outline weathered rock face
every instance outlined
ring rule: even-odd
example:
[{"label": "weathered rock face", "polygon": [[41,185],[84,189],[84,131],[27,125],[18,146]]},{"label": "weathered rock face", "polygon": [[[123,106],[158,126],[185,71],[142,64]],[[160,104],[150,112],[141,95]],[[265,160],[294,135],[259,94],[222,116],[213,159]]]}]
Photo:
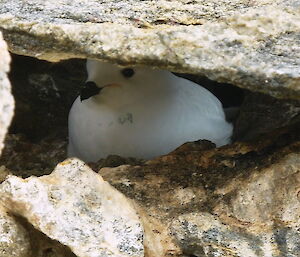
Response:
[{"label": "weathered rock face", "polygon": [[11,121],[13,115],[14,107],[14,102],[13,98],[11,94],[10,83],[7,77],[7,74],[9,70],[10,57],[8,52],[6,43],[4,42],[2,38],[2,34],[0,32],[0,156],[3,147],[3,143],[6,133]]},{"label": "weathered rock face", "polygon": [[126,195],[137,202],[148,216],[147,225],[165,243],[162,247],[164,257],[171,253],[197,256],[298,256],[300,247],[300,211],[299,192],[300,178],[299,173],[300,165],[299,124],[293,130],[285,130],[251,143],[241,143],[219,149],[210,149],[211,145],[191,143],[183,146],[170,155],[150,161],[143,165],[134,167],[126,166],[115,168],[104,168],[99,171],[104,178]]},{"label": "weathered rock face", "polygon": [[282,127],[287,126],[294,123],[300,122],[300,101],[291,100],[287,100],[277,99],[264,94],[248,92],[245,97],[243,102],[240,108],[239,113],[235,121],[233,136],[233,141],[249,140],[253,139],[262,134],[266,134],[278,128]]},{"label": "weathered rock face", "polygon": [[[5,141],[5,147],[3,151],[2,155],[0,159],[0,164],[8,168],[12,172],[18,176],[24,177],[28,177],[32,175],[43,175],[51,173],[56,165],[67,157],[66,151],[67,143],[68,141],[54,138],[41,140],[37,143],[33,143],[25,136],[21,134],[8,134]],[[1,182],[1,176],[0,179]]]},{"label": "weathered rock face", "polygon": [[29,234],[21,225],[17,223],[15,218],[12,215],[8,214],[6,210],[2,207],[0,207],[0,257],[31,257],[31,248],[29,242]]},{"label": "weathered rock face", "polygon": [[[37,230],[29,223],[24,219],[19,216],[15,216],[12,212],[9,212],[1,203],[0,212],[0,256],[3,257],[76,257],[68,248],[56,241],[52,240],[41,232]],[[2,183],[9,174],[9,170],[5,169],[4,166],[0,166],[0,183]]]},{"label": "weathered rock face", "polygon": [[143,240],[143,230],[138,217],[130,202],[120,193],[103,180],[100,176],[89,169],[85,164],[78,160],[74,159],[60,163],[51,175],[38,178],[33,177],[23,180],[14,176],[9,177],[0,185],[1,202],[10,212],[25,217],[33,225],[51,238],[57,240],[63,244],[69,246],[74,253],[80,257],[96,256],[133,257],[140,257],[144,256]]},{"label": "weathered rock face", "polygon": [[180,1],[146,1],[60,1],[59,5],[54,1],[40,1],[2,0],[0,8],[0,26],[12,52],[24,55],[28,55],[47,60],[54,61],[71,58],[92,58],[111,61],[124,64],[154,66],[179,72],[203,75],[220,82],[226,82],[255,91],[261,91],[277,97],[300,99],[300,58],[299,54],[300,14],[299,1],[272,0],[249,1],[243,0],[229,1]]}]

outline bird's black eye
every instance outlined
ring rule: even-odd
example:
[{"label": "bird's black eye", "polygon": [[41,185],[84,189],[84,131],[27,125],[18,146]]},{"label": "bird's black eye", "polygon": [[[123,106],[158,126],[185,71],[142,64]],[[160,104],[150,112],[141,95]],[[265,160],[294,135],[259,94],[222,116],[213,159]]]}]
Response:
[{"label": "bird's black eye", "polygon": [[134,71],[133,69],[129,68],[125,68],[121,70],[122,75],[127,78],[129,78],[133,76],[135,72]]}]

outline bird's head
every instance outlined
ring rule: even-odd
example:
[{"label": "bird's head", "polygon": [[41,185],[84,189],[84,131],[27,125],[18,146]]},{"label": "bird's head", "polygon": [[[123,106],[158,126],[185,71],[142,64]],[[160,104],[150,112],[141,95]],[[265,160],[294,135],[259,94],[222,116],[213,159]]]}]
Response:
[{"label": "bird's head", "polygon": [[145,82],[145,76],[149,76],[149,72],[150,68],[148,72],[143,68],[122,67],[111,63],[101,62],[93,60],[87,60],[87,68],[88,78],[85,84],[82,88],[80,93],[80,97],[81,101],[85,100],[95,95],[99,94],[102,89],[106,87],[122,87],[131,84],[135,83],[142,84]]}]

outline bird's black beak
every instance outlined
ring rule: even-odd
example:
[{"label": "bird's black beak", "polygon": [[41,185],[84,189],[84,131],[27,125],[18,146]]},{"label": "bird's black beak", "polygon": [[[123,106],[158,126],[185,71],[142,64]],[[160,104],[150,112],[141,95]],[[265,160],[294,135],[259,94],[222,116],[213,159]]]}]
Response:
[{"label": "bird's black beak", "polygon": [[99,94],[102,88],[99,88],[96,84],[95,82],[89,81],[84,84],[84,85],[81,89],[80,93],[80,97],[81,103],[84,100],[88,99],[93,96]]}]

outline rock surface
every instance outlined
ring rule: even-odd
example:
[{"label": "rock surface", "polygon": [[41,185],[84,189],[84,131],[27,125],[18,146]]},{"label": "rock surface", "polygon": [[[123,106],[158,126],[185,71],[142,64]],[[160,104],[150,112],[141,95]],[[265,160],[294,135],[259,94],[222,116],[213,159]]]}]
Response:
[{"label": "rock surface", "polygon": [[10,128],[10,133],[19,134],[19,133],[26,134],[29,139],[35,142],[46,136],[56,134],[56,138],[66,138],[65,129],[67,125],[69,111],[73,102],[79,93],[79,89],[83,84],[86,79],[85,60],[69,60],[58,63],[51,63],[33,58],[12,54],[11,70],[9,76],[12,86],[12,92],[16,102],[15,113],[15,117]]},{"label": "rock surface", "polygon": [[66,1],[43,1],[2,0],[0,8],[0,26],[12,52],[23,55],[28,55],[47,60],[54,61],[71,58],[93,58],[126,64],[155,66],[177,72],[204,75],[213,80],[229,83],[255,91],[265,92],[277,97],[300,99],[300,51],[299,47],[300,23],[299,0],[263,0],[255,1],[241,0],[229,1],[205,0],[189,1],[182,0],[170,1],[142,1],[137,2],[132,0],[124,1]]},{"label": "rock surface", "polygon": [[206,256],[210,256],[213,252],[214,256],[298,256],[300,248],[300,234],[299,230],[300,226],[299,217],[300,219],[299,189],[300,177],[299,173],[300,167],[300,153],[286,155],[281,161],[265,169],[259,169],[251,174],[250,178],[246,179],[235,178],[229,183],[223,187],[218,188],[215,192],[218,196],[222,195],[224,199],[214,206],[212,214],[205,212],[198,212],[179,215],[178,220],[174,220],[171,226],[171,229],[180,243],[183,249],[187,251],[193,249],[192,253],[200,257],[204,252]]},{"label": "rock surface", "polygon": [[277,99],[264,94],[258,93],[248,92],[239,110],[239,113],[235,121],[234,128],[233,137],[233,141],[250,140],[255,138],[260,135],[269,133],[281,127],[287,126],[295,123],[300,122],[300,101],[290,100]]},{"label": "rock surface", "polygon": [[[54,137],[44,139],[37,142],[32,142],[25,136],[21,134],[8,134],[5,141],[5,146],[2,155],[0,159],[0,165],[2,165],[11,171],[15,175],[22,177],[28,177],[33,175],[37,175],[39,176],[49,174],[53,171],[54,167],[60,162],[67,158],[66,150],[67,144],[67,140],[61,140]],[[1,176],[0,179],[1,182]]]},{"label": "rock surface", "polygon": [[[19,216],[15,216],[10,212],[1,206],[0,207],[0,257],[76,257],[68,248],[56,241],[49,238],[41,232],[37,230],[29,223],[24,219]],[[9,170],[2,166],[0,168],[0,183],[2,183],[9,174]]]},{"label": "rock surface", "polygon": [[16,220],[12,215],[8,214],[4,208],[0,206],[0,257],[32,257],[31,253],[31,249],[29,241],[29,235],[25,228],[18,224]]},{"label": "rock surface", "polygon": [[[51,239],[41,232],[33,227],[31,224],[26,221],[27,220],[18,216],[16,219],[17,224],[22,225],[26,231],[28,235],[28,239],[27,239],[30,245],[30,247],[31,255],[28,257],[76,257],[76,256],[69,248],[57,241]],[[15,247],[17,248],[18,246],[16,243]]]},{"label": "rock surface", "polygon": [[203,142],[186,144],[169,155],[148,162],[139,166],[122,166],[115,168],[102,168],[99,172],[108,181],[127,196],[135,200],[140,207],[147,214],[144,222],[146,239],[149,230],[157,235],[161,254],[152,256],[167,256],[171,254],[175,256],[239,256],[243,257],[268,256],[298,256],[300,248],[300,203],[299,198],[300,170],[299,124],[292,129],[284,129],[251,143],[238,143],[218,149],[214,149],[211,144]]},{"label": "rock surface", "polygon": [[1,32],[0,35],[0,156],[3,146],[3,142],[12,118],[14,110],[14,100],[11,94],[10,83],[7,77],[7,74],[9,70],[10,57],[8,52],[6,43],[3,40]]},{"label": "rock surface", "polygon": [[69,247],[79,257],[111,256],[116,257],[140,257],[144,256],[143,240],[143,229],[136,213],[130,202],[120,193],[112,187],[83,163],[76,159],[70,159],[58,165],[55,170],[51,175],[40,177],[31,177],[25,180],[14,176],[8,177],[0,186],[1,203],[12,213],[23,216],[38,229],[51,238],[56,240]]}]

